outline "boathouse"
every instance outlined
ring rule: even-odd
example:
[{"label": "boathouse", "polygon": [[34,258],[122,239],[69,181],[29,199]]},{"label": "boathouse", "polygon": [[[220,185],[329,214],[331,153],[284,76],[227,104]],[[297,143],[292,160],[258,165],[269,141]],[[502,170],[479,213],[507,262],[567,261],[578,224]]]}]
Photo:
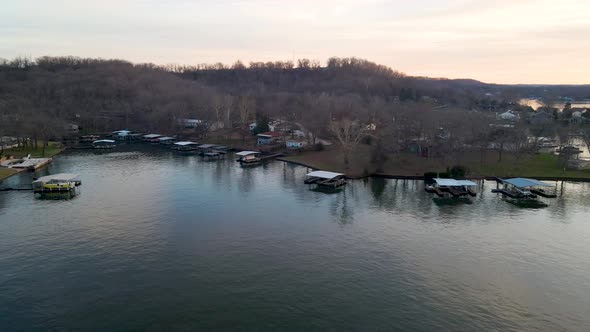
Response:
[{"label": "boathouse", "polygon": [[281,140],[282,134],[278,132],[267,131],[269,132],[267,132],[261,133],[257,135],[257,145],[267,145],[276,143]]}]

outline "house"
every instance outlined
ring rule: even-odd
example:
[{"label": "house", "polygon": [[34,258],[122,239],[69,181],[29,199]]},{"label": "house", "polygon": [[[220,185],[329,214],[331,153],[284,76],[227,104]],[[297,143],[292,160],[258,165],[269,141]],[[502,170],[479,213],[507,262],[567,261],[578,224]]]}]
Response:
[{"label": "house", "polygon": [[251,132],[252,132],[256,129],[257,125],[257,123],[255,122],[253,122],[249,124],[248,127],[250,131]]},{"label": "house", "polygon": [[0,149],[8,149],[18,147],[19,145],[18,139],[14,137],[4,136],[0,138]]},{"label": "house", "polygon": [[295,130],[294,130],[292,134],[294,137],[301,138],[305,138],[306,136],[306,134],[301,130],[297,129]]},{"label": "house", "polygon": [[530,122],[537,125],[542,124],[547,124],[552,123],[555,119],[555,113],[551,110],[547,110],[543,109],[545,110],[537,111],[533,112],[530,117]]},{"label": "house", "polygon": [[261,133],[257,135],[257,145],[267,145],[276,143],[280,141],[282,137],[282,133],[269,131],[267,132]]},{"label": "house", "polygon": [[202,124],[203,122],[202,120],[196,119],[180,119],[179,122],[181,124],[186,128],[195,128]]},{"label": "house", "polygon": [[579,108],[573,111],[571,115],[571,118],[569,119],[570,123],[581,123],[587,120],[588,118],[588,110]]},{"label": "house", "polygon": [[66,124],[64,127],[65,130],[70,133],[78,133],[79,131],[79,126],[77,124],[69,123],[70,124]]},{"label": "house", "polygon": [[518,120],[519,118],[519,117],[518,113],[516,113],[510,110],[509,110],[505,112],[497,115],[497,118],[501,120],[509,121],[514,122]]},{"label": "house", "polygon": [[304,148],[306,144],[304,141],[294,140],[287,140],[286,142],[286,146],[287,148],[296,150],[298,149],[302,149]]}]

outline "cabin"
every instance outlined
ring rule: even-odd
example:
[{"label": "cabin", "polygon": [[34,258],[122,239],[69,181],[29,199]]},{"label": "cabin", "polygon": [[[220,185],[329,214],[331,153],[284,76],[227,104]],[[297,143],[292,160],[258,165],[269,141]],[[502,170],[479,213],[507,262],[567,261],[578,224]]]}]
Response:
[{"label": "cabin", "polygon": [[345,185],[347,182],[344,174],[326,171],[314,171],[307,174],[304,183],[307,184],[315,184],[319,186],[335,189]]},{"label": "cabin", "polygon": [[115,148],[116,144],[116,141],[114,140],[107,139],[103,139],[101,140],[97,140],[92,142],[92,145],[94,149],[111,149]]},{"label": "cabin", "polygon": [[199,144],[195,142],[189,141],[181,141],[179,142],[173,143],[171,149],[179,151],[183,151],[185,152],[190,151],[194,151],[198,150],[198,148]]},{"label": "cabin", "polygon": [[267,145],[274,144],[278,142],[279,142],[282,137],[282,133],[269,131],[267,132],[261,133],[257,135],[257,145]]},{"label": "cabin", "polygon": [[304,148],[306,144],[305,141],[293,140],[287,140],[286,142],[286,146],[288,149],[299,150]]},{"label": "cabin", "polygon": [[78,174],[64,173],[57,174],[41,177],[32,182],[33,191],[36,193],[51,192],[63,192],[73,190],[76,188],[74,187],[81,185],[81,181]]},{"label": "cabin", "polygon": [[236,160],[242,164],[253,164],[258,163],[262,160],[257,156],[261,153],[260,152],[254,151],[242,151],[235,154],[240,157]]}]

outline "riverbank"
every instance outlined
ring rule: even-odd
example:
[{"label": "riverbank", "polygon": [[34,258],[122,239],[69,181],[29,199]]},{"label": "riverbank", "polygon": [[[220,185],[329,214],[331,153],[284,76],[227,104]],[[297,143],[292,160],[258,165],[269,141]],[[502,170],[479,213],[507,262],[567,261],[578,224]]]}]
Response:
[{"label": "riverbank", "polygon": [[541,154],[518,156],[505,152],[500,162],[497,153],[488,153],[482,157],[479,153],[465,154],[444,158],[424,158],[414,154],[404,153],[393,155],[386,155],[386,159],[379,168],[371,162],[372,155],[369,147],[359,146],[351,156],[348,166],[344,164],[342,153],[339,149],[332,149],[321,151],[310,151],[284,157],[279,160],[293,163],[312,168],[344,173],[350,178],[359,178],[370,176],[404,179],[421,179],[426,172],[445,172],[449,166],[460,165],[469,169],[468,177],[486,179],[497,177],[528,177],[540,179],[553,180],[590,181],[590,170],[564,170],[557,156],[549,154]]}]

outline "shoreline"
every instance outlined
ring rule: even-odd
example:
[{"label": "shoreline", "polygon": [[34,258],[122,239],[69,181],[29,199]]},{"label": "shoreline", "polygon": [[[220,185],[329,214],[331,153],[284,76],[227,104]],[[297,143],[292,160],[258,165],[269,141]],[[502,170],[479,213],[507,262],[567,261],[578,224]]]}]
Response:
[{"label": "shoreline", "polygon": [[[3,177],[0,177],[0,183],[1,183],[5,180],[22,172],[24,172],[28,171],[28,170],[24,168],[20,169],[6,168],[7,169],[14,170],[14,172]],[[63,147],[57,152],[49,157],[45,157],[53,159],[56,156],[67,150],[67,147]],[[36,168],[33,172],[40,170],[46,167],[50,164],[51,164],[52,160],[51,161],[42,166],[37,169]]]},{"label": "shoreline", "polygon": [[[424,176],[416,175],[400,175],[385,173],[374,173],[369,175],[361,176],[350,176],[345,174],[346,178],[354,180],[374,177],[375,178],[393,179],[404,180],[423,180],[426,178]],[[536,179],[542,181],[557,181],[580,182],[590,182],[590,178],[572,177],[557,177],[537,176],[533,176],[521,175],[518,177],[527,177]],[[276,158],[276,160],[283,162],[289,163],[310,168],[314,170],[318,170],[319,169],[303,162],[290,160],[280,157],[282,158]],[[493,181],[502,177],[492,176],[466,176],[465,179],[476,180],[484,180]]]}]

